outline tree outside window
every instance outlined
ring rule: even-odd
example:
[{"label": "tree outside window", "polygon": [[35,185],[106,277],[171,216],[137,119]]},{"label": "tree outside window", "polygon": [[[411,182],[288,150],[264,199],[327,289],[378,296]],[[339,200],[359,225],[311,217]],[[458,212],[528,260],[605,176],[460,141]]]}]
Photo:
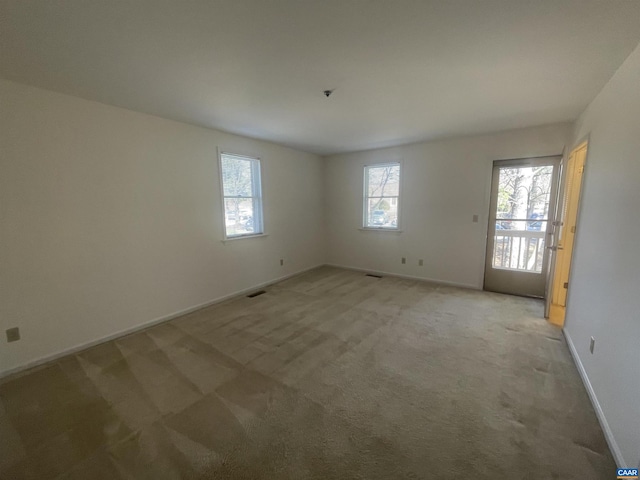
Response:
[{"label": "tree outside window", "polygon": [[390,163],[378,165],[365,166],[364,209],[364,228],[393,229],[398,229],[399,217],[400,173],[400,163]]},{"label": "tree outside window", "polygon": [[225,238],[256,235],[263,233],[260,159],[225,153],[220,153],[220,167],[222,182],[224,215],[225,221]]}]

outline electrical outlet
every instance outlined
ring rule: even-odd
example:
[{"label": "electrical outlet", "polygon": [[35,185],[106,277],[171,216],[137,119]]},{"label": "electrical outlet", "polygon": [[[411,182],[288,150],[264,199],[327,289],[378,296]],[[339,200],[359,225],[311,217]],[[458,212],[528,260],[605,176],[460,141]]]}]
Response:
[{"label": "electrical outlet", "polygon": [[419,259],[418,264],[419,266],[423,266],[423,259]]},{"label": "electrical outlet", "polygon": [[20,334],[19,329],[18,327],[14,327],[6,330],[6,334],[7,342],[14,342],[20,340]]},{"label": "electrical outlet", "polygon": [[592,336],[590,339],[590,345],[589,350],[590,348],[590,353],[592,354],[594,353],[595,343],[596,339]]},{"label": "electrical outlet", "polygon": [[282,259],[280,259],[280,265],[283,266],[284,264],[284,260]]},{"label": "electrical outlet", "polygon": [[401,263],[404,264],[406,264],[406,258],[404,257],[401,258]]},{"label": "electrical outlet", "polygon": [[473,223],[478,223],[479,221],[479,215],[475,214],[474,214],[472,218]]}]

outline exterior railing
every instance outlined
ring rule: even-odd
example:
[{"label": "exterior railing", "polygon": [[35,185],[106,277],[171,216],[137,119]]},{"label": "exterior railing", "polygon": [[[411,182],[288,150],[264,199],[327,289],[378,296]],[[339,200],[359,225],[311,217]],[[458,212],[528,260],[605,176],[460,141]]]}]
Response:
[{"label": "exterior railing", "polygon": [[541,231],[509,230],[496,230],[495,234],[494,243],[493,260],[491,265],[495,268],[541,273],[543,260],[545,236],[545,232]]}]

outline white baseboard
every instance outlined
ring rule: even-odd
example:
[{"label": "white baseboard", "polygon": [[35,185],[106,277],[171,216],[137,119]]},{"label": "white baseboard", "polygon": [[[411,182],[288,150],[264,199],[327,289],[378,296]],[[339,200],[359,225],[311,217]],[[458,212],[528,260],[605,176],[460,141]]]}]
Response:
[{"label": "white baseboard", "polygon": [[482,288],[476,285],[447,281],[439,279],[415,276],[389,272],[367,269],[345,265],[327,263],[326,265],[333,267],[373,274],[380,275],[423,281],[433,283],[450,286],[476,290],[482,290]]},{"label": "white baseboard", "polygon": [[620,449],[617,443],[593,388],[573,342],[568,332],[563,328],[563,333],[571,354],[588,394],[610,449],[618,468],[634,468],[625,462]]},{"label": "white baseboard", "polygon": [[49,362],[54,361],[65,356],[76,353],[102,343],[125,336],[161,323],[169,321],[176,318],[210,306],[251,292],[299,275],[323,266],[323,264],[319,264],[293,273],[282,276],[218,298],[160,317],[142,323],[93,340],[70,347],[48,355],[43,356],[19,366],[2,371],[0,371],[0,379],[21,373]]}]

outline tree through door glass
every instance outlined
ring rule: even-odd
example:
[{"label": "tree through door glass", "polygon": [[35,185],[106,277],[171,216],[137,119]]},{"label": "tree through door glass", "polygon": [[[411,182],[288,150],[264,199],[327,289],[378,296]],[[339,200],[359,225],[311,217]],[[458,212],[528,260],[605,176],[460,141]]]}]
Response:
[{"label": "tree through door glass", "polygon": [[553,165],[516,167],[509,166],[501,167],[499,171],[499,179],[494,244],[492,260],[493,268],[541,273],[542,271],[552,183]]}]

